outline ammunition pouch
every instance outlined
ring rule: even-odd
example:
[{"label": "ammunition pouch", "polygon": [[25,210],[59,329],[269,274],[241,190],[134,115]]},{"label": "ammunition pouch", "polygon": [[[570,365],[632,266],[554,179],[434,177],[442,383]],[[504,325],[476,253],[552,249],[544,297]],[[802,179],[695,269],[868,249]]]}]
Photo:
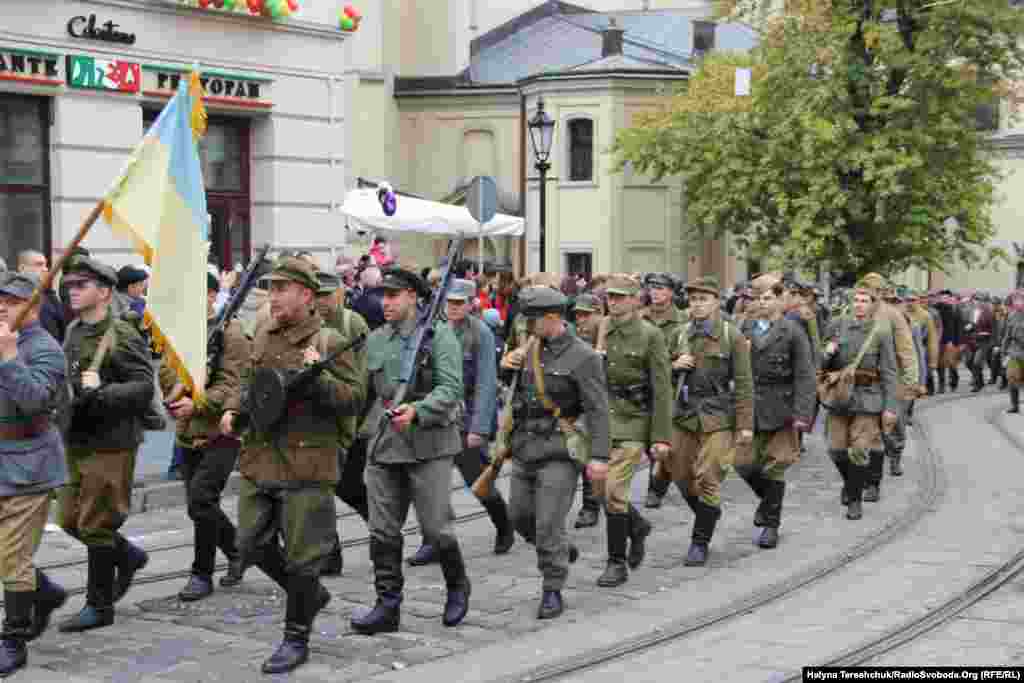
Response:
[{"label": "ammunition pouch", "polygon": [[880,373],[876,370],[865,370],[859,369],[854,372],[854,384],[857,386],[867,386],[880,383]]},{"label": "ammunition pouch", "polygon": [[635,405],[640,407],[645,411],[650,411],[651,407],[651,392],[649,384],[645,383],[640,384],[626,385],[609,385],[608,389],[610,396],[620,399],[625,400]]}]

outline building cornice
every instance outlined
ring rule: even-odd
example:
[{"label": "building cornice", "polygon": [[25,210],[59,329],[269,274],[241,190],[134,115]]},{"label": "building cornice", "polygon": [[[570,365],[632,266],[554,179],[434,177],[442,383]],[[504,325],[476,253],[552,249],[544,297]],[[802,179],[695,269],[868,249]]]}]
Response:
[{"label": "building cornice", "polygon": [[201,9],[180,4],[174,0],[79,0],[86,4],[109,6],[145,12],[155,12],[169,15],[199,17],[205,22],[211,22],[246,26],[248,29],[300,34],[338,42],[346,40],[350,34],[330,25],[293,19],[273,20],[235,12],[225,12]]},{"label": "building cornice", "polygon": [[575,72],[560,72],[539,74],[519,80],[518,85],[524,88],[534,84],[558,82],[574,82],[592,80],[622,80],[645,81],[656,80],[660,81],[671,80],[683,81],[689,79],[689,72],[674,69],[646,69],[642,70],[602,70]]}]

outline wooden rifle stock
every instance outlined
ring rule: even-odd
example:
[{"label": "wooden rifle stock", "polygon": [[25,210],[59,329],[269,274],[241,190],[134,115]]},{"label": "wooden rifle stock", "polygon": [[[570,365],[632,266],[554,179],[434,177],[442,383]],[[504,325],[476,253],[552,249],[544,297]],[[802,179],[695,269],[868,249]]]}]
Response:
[{"label": "wooden rifle stock", "polygon": [[[503,466],[511,451],[509,440],[513,427],[514,416],[513,405],[514,396],[522,370],[521,368],[516,373],[511,383],[505,393],[505,400],[499,420],[499,430],[495,455],[492,461],[484,470],[471,487],[473,494],[479,499],[485,499],[491,496],[493,488]],[[532,349],[532,345],[537,343],[536,337],[530,337],[524,346],[524,364]]]}]

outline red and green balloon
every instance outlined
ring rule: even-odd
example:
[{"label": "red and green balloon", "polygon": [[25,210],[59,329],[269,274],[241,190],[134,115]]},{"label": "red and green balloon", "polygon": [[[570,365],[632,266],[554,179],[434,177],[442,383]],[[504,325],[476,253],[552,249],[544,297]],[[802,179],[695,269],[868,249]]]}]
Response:
[{"label": "red and green balloon", "polygon": [[340,13],[339,20],[339,26],[342,31],[353,32],[357,30],[361,21],[362,17],[361,13],[351,5],[345,5]]}]

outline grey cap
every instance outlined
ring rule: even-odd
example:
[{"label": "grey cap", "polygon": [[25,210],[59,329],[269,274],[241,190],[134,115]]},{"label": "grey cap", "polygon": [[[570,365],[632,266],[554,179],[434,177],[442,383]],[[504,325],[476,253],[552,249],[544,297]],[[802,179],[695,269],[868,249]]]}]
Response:
[{"label": "grey cap", "polygon": [[29,273],[21,273],[13,272],[5,275],[0,286],[0,294],[11,296],[19,299],[26,300],[31,298],[33,293],[39,284],[39,279],[35,274]]},{"label": "grey cap", "polygon": [[550,312],[564,313],[568,300],[562,293],[549,287],[533,286],[524,289],[519,293],[520,310],[523,315],[528,318],[540,317]]},{"label": "grey cap", "polygon": [[317,293],[318,296],[325,296],[333,293],[340,287],[340,278],[334,274],[322,271],[318,271],[316,275],[318,280],[319,286]]},{"label": "grey cap", "polygon": [[453,279],[446,298],[449,300],[466,301],[476,296],[476,285],[474,281],[466,279]]},{"label": "grey cap", "polygon": [[593,313],[603,311],[603,306],[599,298],[592,294],[585,293],[577,296],[575,303],[575,310],[580,311]]}]

